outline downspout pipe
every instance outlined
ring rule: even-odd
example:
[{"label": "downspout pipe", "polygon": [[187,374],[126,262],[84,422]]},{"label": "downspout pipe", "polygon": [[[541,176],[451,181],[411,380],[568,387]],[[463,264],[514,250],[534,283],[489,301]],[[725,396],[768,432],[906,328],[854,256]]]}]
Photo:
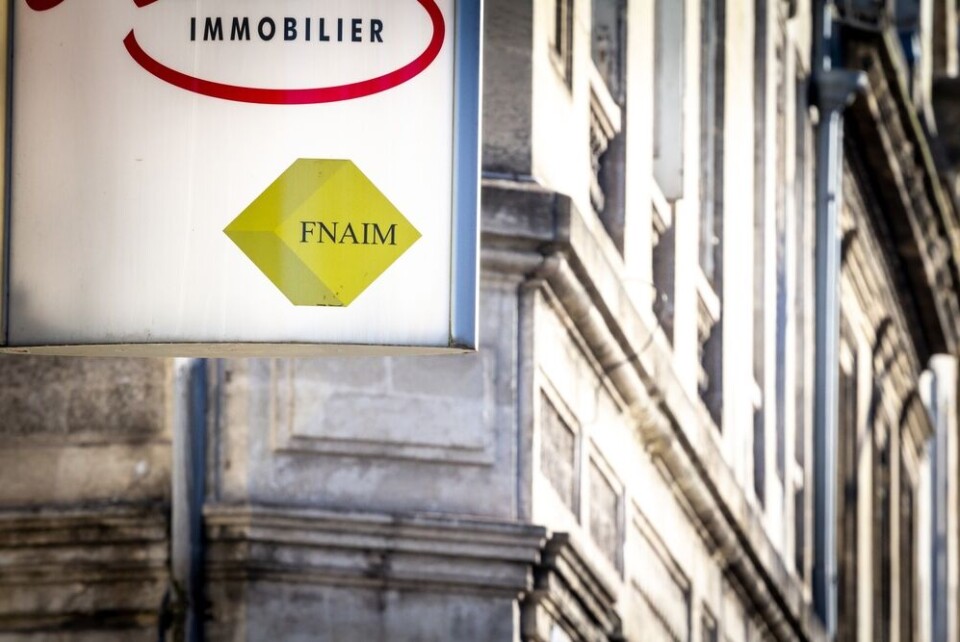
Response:
[{"label": "downspout pipe", "polygon": [[204,562],[203,507],[206,490],[206,441],[208,384],[206,359],[174,359],[173,390],[173,457],[171,511],[171,567],[180,619],[177,625],[185,642],[202,642],[204,638]]},{"label": "downspout pipe", "polygon": [[837,628],[837,591],[836,508],[837,478],[839,329],[840,315],[841,237],[839,219],[842,206],[843,152],[843,112],[867,86],[865,73],[841,68],[835,4],[829,0],[820,0],[816,3],[813,86],[819,117],[816,138],[816,258],[814,434],[814,541],[812,582],[814,609],[830,638],[835,637]]}]

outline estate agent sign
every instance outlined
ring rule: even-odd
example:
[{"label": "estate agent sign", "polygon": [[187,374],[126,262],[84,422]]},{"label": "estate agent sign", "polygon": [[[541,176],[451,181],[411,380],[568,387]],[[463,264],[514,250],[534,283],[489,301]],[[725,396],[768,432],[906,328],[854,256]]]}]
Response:
[{"label": "estate agent sign", "polygon": [[476,0],[100,0],[13,0],[6,17],[13,22],[8,142],[10,146],[2,346],[6,351],[149,354],[276,354],[458,350],[475,348],[480,9]]}]

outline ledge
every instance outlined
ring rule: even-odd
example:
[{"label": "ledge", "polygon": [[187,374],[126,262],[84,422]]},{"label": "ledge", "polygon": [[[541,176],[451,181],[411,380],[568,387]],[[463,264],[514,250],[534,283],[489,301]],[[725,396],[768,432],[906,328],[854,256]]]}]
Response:
[{"label": "ledge", "polygon": [[873,179],[871,188],[885,205],[879,216],[889,231],[892,258],[904,269],[906,280],[898,285],[898,295],[916,308],[914,339],[922,360],[936,353],[954,353],[960,345],[960,301],[957,288],[959,282],[960,226],[953,202],[944,189],[935,159],[935,151],[910,97],[898,56],[899,48],[895,35],[889,29],[876,33],[851,31],[846,54],[853,64],[867,73],[870,89],[857,98],[847,112],[846,130],[857,137],[856,152],[861,156]]},{"label": "ledge", "polygon": [[542,528],[521,524],[458,519],[429,515],[402,516],[354,512],[327,511],[287,507],[243,505],[215,505],[205,508],[208,548],[207,577],[213,580],[246,582],[265,581],[288,581],[340,586],[349,585],[401,590],[493,594],[515,598],[532,587],[532,569],[538,562],[546,533]]},{"label": "ledge", "polygon": [[616,597],[614,589],[606,585],[592,570],[567,534],[555,534],[546,545],[542,564],[537,568],[535,586],[525,602],[522,614],[522,632],[525,640],[532,642],[548,642],[551,638],[552,626],[556,621],[573,639],[592,640],[621,640],[621,622],[615,608]]},{"label": "ledge", "polygon": [[139,507],[105,507],[101,509],[25,511],[0,511],[0,615],[0,632],[26,633],[45,631],[113,631],[155,628],[162,599],[168,585],[168,527],[164,510],[156,506]]}]

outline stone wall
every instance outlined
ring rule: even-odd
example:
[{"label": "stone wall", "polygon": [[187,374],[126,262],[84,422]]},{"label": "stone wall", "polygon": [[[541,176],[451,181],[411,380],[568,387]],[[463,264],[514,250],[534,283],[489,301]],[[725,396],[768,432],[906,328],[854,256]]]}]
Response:
[{"label": "stone wall", "polygon": [[0,640],[34,640],[155,639],[159,615],[168,586],[170,431],[167,421],[167,365],[159,360],[66,359],[4,356],[0,361],[0,544]]}]

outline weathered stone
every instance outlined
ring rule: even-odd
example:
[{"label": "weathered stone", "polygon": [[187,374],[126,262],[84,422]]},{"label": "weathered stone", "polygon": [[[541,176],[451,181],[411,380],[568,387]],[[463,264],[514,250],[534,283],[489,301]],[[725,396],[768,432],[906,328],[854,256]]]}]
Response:
[{"label": "weathered stone", "polygon": [[165,364],[158,360],[132,359],[77,359],[13,356],[4,355],[0,360],[0,379],[8,382],[0,391],[0,448],[3,436],[82,435],[99,434],[104,437],[142,439],[163,432],[165,419]]}]

